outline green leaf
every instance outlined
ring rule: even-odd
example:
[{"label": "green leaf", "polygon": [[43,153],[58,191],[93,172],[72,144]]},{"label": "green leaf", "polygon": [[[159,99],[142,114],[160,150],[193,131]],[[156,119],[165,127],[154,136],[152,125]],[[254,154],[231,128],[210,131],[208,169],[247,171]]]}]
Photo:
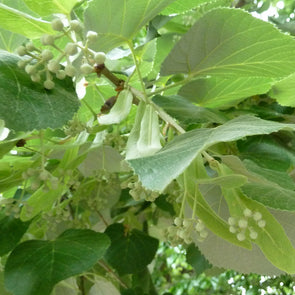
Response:
[{"label": "green leaf", "polygon": [[52,189],[46,192],[44,192],[44,186],[42,186],[37,190],[33,193],[26,203],[26,206],[22,207],[21,213],[20,216],[22,221],[26,221],[31,219],[37,215],[41,212],[46,212],[51,210],[53,205],[57,199],[59,199],[62,195],[67,189],[66,185],[62,183],[59,183],[57,188],[56,189]]},{"label": "green leaf", "polygon": [[33,11],[37,13],[41,16],[45,16],[56,13],[59,13],[67,15],[70,13],[75,4],[79,2],[79,0],[47,0],[43,1],[29,0],[23,0],[28,7]]},{"label": "green leaf", "polygon": [[158,105],[165,110],[168,114],[182,123],[186,125],[198,123],[205,123],[210,122],[223,123],[227,122],[225,116],[217,111],[212,110],[197,106],[185,99],[180,96],[172,96],[166,97],[168,96],[155,95],[152,100]]},{"label": "green leaf", "polygon": [[119,123],[125,119],[128,115],[130,111],[132,106],[133,96],[132,92],[128,90],[124,90],[122,91],[121,91],[114,105],[108,114],[99,116],[98,119],[99,124],[104,125],[118,124]]},{"label": "green leaf", "polygon": [[120,293],[116,287],[109,281],[104,278],[99,276],[95,276],[95,281],[94,285],[90,288],[88,295],[120,295]]},{"label": "green leaf", "polygon": [[0,48],[7,51],[12,52],[18,47],[23,44],[26,39],[24,36],[14,33],[11,32],[7,30],[3,29],[0,28]]},{"label": "green leaf", "polygon": [[245,11],[237,9],[219,8],[210,11],[197,21],[197,23],[186,33],[169,54],[162,66],[161,75],[167,75],[181,73],[187,73],[191,76],[196,76],[217,75],[225,77],[247,76],[258,77],[284,77],[294,72],[295,60],[292,55],[295,49],[295,42],[291,37],[281,33],[272,25],[263,21],[253,17]]},{"label": "green leaf", "polygon": [[[108,51],[122,44],[122,43],[131,41],[137,32],[150,20],[156,16],[161,10],[174,1],[175,0],[161,0],[163,1],[153,0],[148,1],[144,0],[129,1],[127,0],[97,0],[89,3],[89,5],[84,14],[86,31],[90,30],[98,32],[99,37],[97,41],[93,46],[93,49],[107,52]],[[101,11],[102,7],[104,12],[97,17],[97,12]]]},{"label": "green leaf", "polygon": [[19,220],[21,219],[17,219],[12,216],[7,216],[3,215],[5,216],[1,216],[0,223],[0,256],[2,256],[12,250],[17,244],[24,234],[28,228],[30,224],[30,222],[23,222]]},{"label": "green leaf", "polygon": [[259,134],[267,134],[285,129],[294,130],[295,124],[286,124],[264,120],[249,115],[245,115],[234,119],[218,127],[209,129],[210,128],[199,129],[193,130],[179,136],[170,142],[162,149],[154,155],[142,158],[128,160],[131,166],[139,177],[143,185],[148,189],[161,191],[174,179],[179,176],[200,152],[213,145],[220,142],[228,142],[237,140],[247,136],[251,136]]},{"label": "green leaf", "polygon": [[273,169],[284,172],[284,171],[288,170],[294,160],[294,154],[289,151],[289,147],[285,146],[283,141],[271,136],[256,136],[243,141],[244,140],[238,141],[237,146],[239,150],[239,154],[242,159],[247,159],[251,160],[260,166],[267,169]]},{"label": "green leaf", "polygon": [[272,79],[268,78],[246,77],[235,77],[228,79],[217,77],[211,77],[206,79],[199,79],[188,83],[181,88],[178,93],[182,96],[199,105],[200,106],[212,108],[223,108],[235,105],[244,99],[251,96],[268,92],[271,87]]},{"label": "green leaf", "polygon": [[249,183],[244,185],[241,189],[247,197],[265,205],[270,208],[278,209],[282,210],[295,211],[295,194],[294,190],[286,189],[273,182],[269,182],[265,183],[258,182],[256,183]]},{"label": "green leaf", "polygon": [[105,254],[105,258],[111,266],[115,268],[119,273],[121,275],[131,273],[135,273],[141,270],[151,262],[157,250],[158,246],[158,240],[149,236],[141,231],[134,229],[130,232],[121,224],[112,224],[106,229],[105,233],[110,237],[111,241],[111,245]]},{"label": "green leaf", "polygon": [[174,14],[179,14],[184,13],[204,3],[209,2],[211,1],[209,0],[176,0],[161,12],[161,14],[167,15]]},{"label": "green leaf", "polygon": [[186,259],[189,264],[193,266],[194,270],[195,270],[197,275],[202,273],[207,269],[212,267],[212,266],[208,261],[201,253],[198,248],[194,244],[190,244],[188,248],[187,249],[186,255]]},{"label": "green leaf", "polygon": [[279,81],[274,85],[269,93],[270,96],[275,99],[280,105],[287,106],[295,107],[295,74],[292,74],[286,78],[280,81]]},{"label": "green leaf", "polygon": [[84,161],[79,165],[79,169],[84,176],[85,177],[89,177],[97,175],[100,171],[104,170],[112,173],[116,172],[120,172],[123,170],[122,163],[123,159],[122,155],[115,149],[109,146],[103,146],[92,150],[88,152],[86,157]]},{"label": "green leaf", "polygon": [[17,131],[30,131],[36,129],[57,128],[62,126],[73,117],[74,113],[78,110],[80,103],[75,93],[71,79],[59,80],[55,81],[56,85],[53,90],[46,90],[42,85],[32,82],[29,75],[23,70],[17,67],[17,62],[21,59],[12,54],[0,50],[0,90],[2,94],[0,98],[0,119],[3,119],[7,128]]},{"label": "green leaf", "polygon": [[39,19],[35,18],[30,15],[0,3],[0,18],[2,21],[0,25],[2,28],[10,31],[24,36],[28,38],[33,39],[40,37],[45,34],[51,34],[55,31],[53,31],[49,22]]},{"label": "green leaf", "polygon": [[[248,170],[259,179],[264,178],[268,180],[269,182],[273,182],[282,187],[287,189],[294,190],[295,190],[295,183],[294,181],[289,174],[285,171],[279,171],[271,169],[263,168],[258,165],[254,162],[247,159],[243,161],[243,163]],[[273,167],[274,169],[277,167]]]},{"label": "green leaf", "polygon": [[24,242],[15,248],[8,258],[5,268],[5,287],[15,295],[49,295],[56,283],[72,276],[77,275],[91,268],[104,254],[110,243],[108,237],[104,234],[88,230],[70,229],[61,234],[56,240],[52,241],[33,240]]}]

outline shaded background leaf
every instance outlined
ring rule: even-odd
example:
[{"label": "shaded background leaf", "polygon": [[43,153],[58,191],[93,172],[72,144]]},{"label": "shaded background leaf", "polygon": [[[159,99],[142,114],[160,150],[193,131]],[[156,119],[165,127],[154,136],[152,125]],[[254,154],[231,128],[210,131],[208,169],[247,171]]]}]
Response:
[{"label": "shaded background leaf", "polygon": [[[5,287],[15,295],[49,295],[54,285],[58,282],[87,270],[93,266],[104,254],[110,243],[108,237],[104,234],[95,232],[91,230],[87,230],[69,229],[62,234],[54,241],[50,241],[32,240],[22,243],[15,248],[8,258],[5,268]],[[26,272],[26,276],[22,275]]]},{"label": "shaded background leaf", "polygon": [[130,232],[121,224],[113,224],[108,227],[105,232],[111,240],[111,245],[105,254],[105,258],[109,264],[113,267],[118,271],[120,275],[131,273],[135,273],[141,270],[151,262],[155,255],[158,247],[158,240],[149,236],[141,231],[134,229]]}]

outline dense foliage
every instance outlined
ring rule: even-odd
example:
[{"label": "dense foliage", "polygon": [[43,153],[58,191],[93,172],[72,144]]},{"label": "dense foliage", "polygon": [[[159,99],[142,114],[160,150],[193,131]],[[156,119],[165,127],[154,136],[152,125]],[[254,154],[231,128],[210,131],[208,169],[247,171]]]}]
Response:
[{"label": "dense foliage", "polygon": [[[2,270],[0,274],[0,293],[16,295],[92,295],[96,294],[151,295],[166,291],[177,293],[169,284],[169,270],[161,257],[160,241],[171,247],[181,245],[186,252],[185,270],[174,277],[194,270],[197,274],[218,272],[222,269],[233,269],[245,274],[279,275],[295,273],[295,227],[295,173],[294,138],[295,122],[295,42],[293,38],[294,2],[288,0],[278,16],[273,16],[268,23],[256,18],[246,11],[263,12],[279,1],[181,0],[83,0],[44,1],[28,0],[0,0],[0,7],[0,139],[0,249]],[[181,287],[183,292],[208,292],[208,278],[201,276],[184,290],[186,282]],[[230,282],[241,275],[230,272],[220,277],[217,292],[229,291]],[[257,275],[244,276],[244,283],[256,294],[256,287],[261,280]],[[288,291],[294,286],[286,276],[284,286],[274,279],[273,284]]]}]

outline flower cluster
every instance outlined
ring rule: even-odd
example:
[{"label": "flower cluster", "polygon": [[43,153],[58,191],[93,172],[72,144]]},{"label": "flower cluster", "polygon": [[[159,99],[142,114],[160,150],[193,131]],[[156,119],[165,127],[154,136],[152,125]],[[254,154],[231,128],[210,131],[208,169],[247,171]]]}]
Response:
[{"label": "flower cluster", "polygon": [[[130,190],[129,189],[129,194],[132,196],[135,201],[145,200],[150,202],[154,202],[156,198],[158,198],[160,194],[157,192],[149,190],[143,187],[140,181],[137,180],[137,178],[133,178],[132,176],[131,180],[128,181],[127,186]],[[122,187],[123,188],[125,188],[125,184],[123,182]]]},{"label": "flower cluster", "polygon": [[[41,37],[41,42],[44,47],[40,48],[36,47],[32,41],[17,48],[16,52],[18,55],[27,58],[19,60],[18,65],[20,68],[24,68],[25,70],[30,76],[33,82],[41,82],[43,76],[46,78],[42,85],[47,89],[53,89],[55,85],[53,78],[54,77],[61,80],[67,77],[74,77],[79,74],[86,75],[94,72],[94,64],[103,64],[106,58],[104,52],[96,52],[90,49],[88,45],[95,42],[98,38],[98,33],[91,31],[87,32],[84,44],[80,41],[77,40],[83,30],[82,24],[79,21],[75,20],[70,21],[68,26],[65,27],[61,19],[57,18],[51,22],[52,27],[57,33],[54,35],[50,35],[46,34]],[[69,40],[63,49],[57,46],[56,41],[66,36]],[[76,57],[83,56],[83,61],[79,69],[73,63]],[[56,58],[53,52],[55,49],[59,54]]]},{"label": "flower cluster", "polygon": [[243,217],[228,217],[229,231],[232,233],[236,234],[237,240],[242,241],[248,238],[252,239],[253,240],[257,239],[258,235],[257,228],[264,228],[266,225],[266,221],[262,218],[262,214],[259,212],[252,212],[250,209],[246,208],[243,212]]},{"label": "flower cluster", "polygon": [[53,190],[57,189],[59,183],[58,178],[53,176],[50,172],[44,169],[37,167],[39,168],[28,168],[28,170],[22,173],[22,178],[25,180],[31,179],[31,190],[36,191],[43,183],[44,185],[43,189],[46,191],[53,189]]},{"label": "flower cluster", "polygon": [[192,234],[197,233],[199,241],[203,241],[208,235],[208,233],[202,220],[198,219],[188,218],[184,218],[176,217],[174,220],[174,225],[168,227],[167,232],[167,237],[169,241],[176,245],[180,243],[185,242],[186,244],[190,244],[193,240],[192,239]]}]

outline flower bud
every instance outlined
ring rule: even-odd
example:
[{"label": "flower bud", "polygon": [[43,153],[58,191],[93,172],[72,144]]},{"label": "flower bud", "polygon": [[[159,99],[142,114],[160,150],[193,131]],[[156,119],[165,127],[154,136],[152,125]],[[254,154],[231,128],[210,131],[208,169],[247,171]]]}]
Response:
[{"label": "flower bud", "polygon": [[67,76],[74,77],[76,75],[76,71],[75,67],[70,64],[65,67],[65,72]]},{"label": "flower bud", "polygon": [[70,22],[70,26],[73,31],[77,32],[77,33],[82,31],[82,27],[81,23],[77,20],[71,20]]},{"label": "flower bud", "polygon": [[78,46],[74,43],[67,43],[66,47],[65,48],[65,53],[68,55],[74,55],[78,52],[77,47]]},{"label": "flower bud", "polygon": [[86,63],[84,64],[80,67],[81,72],[86,75],[94,72],[94,68],[90,65]]},{"label": "flower bud", "polygon": [[64,78],[65,80],[66,74],[64,70],[60,70],[56,72],[56,75],[57,79],[63,80]]},{"label": "flower bud", "polygon": [[58,31],[62,31],[64,27],[63,23],[62,22],[59,18],[55,18],[57,19],[52,20],[51,25],[53,30]]},{"label": "flower bud", "polygon": [[46,34],[44,34],[41,38],[41,43],[44,45],[53,45],[54,43],[54,36]]},{"label": "flower bud", "polygon": [[27,54],[27,51],[25,47],[24,46],[20,46],[16,49],[16,53],[21,56],[23,56]]},{"label": "flower bud", "polygon": [[46,80],[43,84],[46,89],[50,90],[54,88],[55,84],[52,80]]},{"label": "flower bud", "polygon": [[98,37],[98,34],[96,32],[92,31],[88,31],[86,37],[88,41],[88,42],[93,43],[96,41],[97,41]]},{"label": "flower bud", "polygon": [[46,49],[41,52],[41,56],[44,61],[48,61],[52,59],[53,58],[53,54],[52,53],[49,49]]},{"label": "flower bud", "polygon": [[97,64],[104,64],[105,60],[106,60],[106,56],[104,52],[97,52],[96,54],[95,52],[94,59]]}]

